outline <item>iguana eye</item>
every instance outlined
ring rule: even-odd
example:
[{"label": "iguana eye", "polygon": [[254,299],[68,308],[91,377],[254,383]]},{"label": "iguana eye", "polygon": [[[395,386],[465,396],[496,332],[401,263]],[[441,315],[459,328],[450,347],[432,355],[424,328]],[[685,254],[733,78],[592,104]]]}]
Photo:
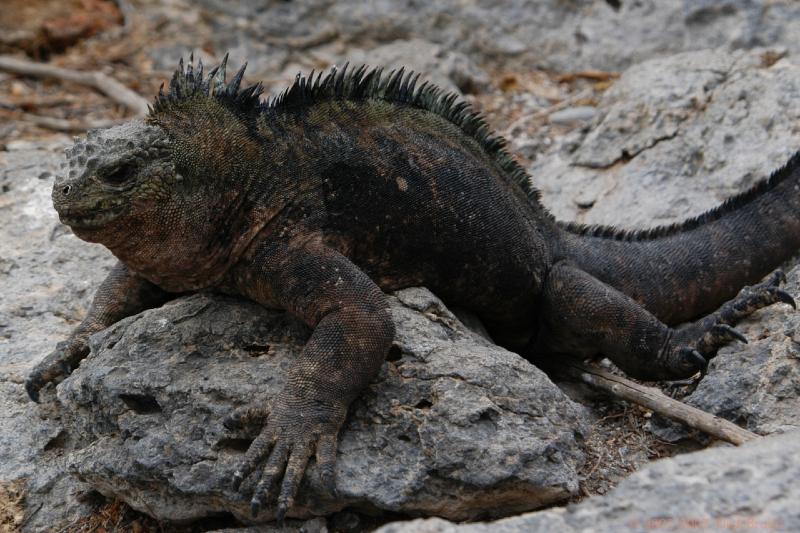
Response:
[{"label": "iguana eye", "polygon": [[135,166],[130,164],[125,164],[114,169],[107,173],[105,173],[100,176],[100,180],[104,183],[117,186],[122,185],[129,181],[134,177],[135,171]]}]

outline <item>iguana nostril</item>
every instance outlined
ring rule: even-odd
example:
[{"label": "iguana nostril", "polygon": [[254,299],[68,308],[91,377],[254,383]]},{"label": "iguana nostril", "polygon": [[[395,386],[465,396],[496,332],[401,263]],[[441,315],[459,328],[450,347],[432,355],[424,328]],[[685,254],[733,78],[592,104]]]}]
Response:
[{"label": "iguana nostril", "polygon": [[71,187],[70,185],[67,185],[63,187],[62,192],[63,195],[66,196],[70,193]]}]

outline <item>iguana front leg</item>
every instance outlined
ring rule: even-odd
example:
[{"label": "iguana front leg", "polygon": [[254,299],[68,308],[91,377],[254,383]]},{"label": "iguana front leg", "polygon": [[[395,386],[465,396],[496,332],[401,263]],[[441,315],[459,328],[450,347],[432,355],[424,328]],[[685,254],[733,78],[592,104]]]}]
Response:
[{"label": "iguana front leg", "polygon": [[109,273],[97,291],[87,315],[66,340],[58,343],[54,351],[44,358],[32,371],[25,385],[28,394],[33,401],[39,402],[39,391],[48,383],[58,383],[68,376],[89,353],[88,340],[91,335],[106,328],[125,317],[130,316],[148,308],[155,307],[165,302],[169,298],[168,294],[153,284],[130,271],[123,263],[118,262]]},{"label": "iguana front leg", "polygon": [[[349,405],[377,374],[393,339],[394,332],[385,295],[369,277],[345,257],[312,238],[297,238],[291,241],[264,243],[248,264],[237,269],[236,282],[243,294],[264,304],[278,304],[314,328],[312,336],[290,369],[285,387],[273,401],[265,424],[234,474],[234,489],[266,459],[251,501],[253,515],[274,496],[274,488],[282,478],[278,494],[276,517],[280,522],[292,504],[309,459],[315,453],[323,483],[333,490],[337,438]],[[226,422],[227,426],[236,425],[239,414],[237,410]]]}]

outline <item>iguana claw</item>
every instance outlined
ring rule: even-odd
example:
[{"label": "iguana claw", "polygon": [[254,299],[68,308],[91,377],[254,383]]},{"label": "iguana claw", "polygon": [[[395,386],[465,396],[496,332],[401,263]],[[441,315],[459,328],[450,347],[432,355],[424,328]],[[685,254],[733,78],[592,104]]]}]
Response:
[{"label": "iguana claw", "polygon": [[790,294],[783,290],[779,289],[775,291],[776,298],[781,302],[790,305],[793,309],[797,309],[796,303],[794,299]]},{"label": "iguana claw", "polygon": [[337,434],[346,414],[346,406],[326,406],[320,409],[320,404],[289,400],[278,404],[276,409],[267,415],[265,408],[244,406],[227,416],[223,423],[228,428],[235,429],[252,422],[254,417],[261,416],[262,424],[266,416],[266,422],[232,476],[232,490],[239,491],[244,480],[255,471],[257,482],[250,504],[251,513],[255,518],[264,507],[276,501],[275,514],[277,522],[282,523],[288,511],[292,506],[310,458],[315,455],[323,486],[331,492],[335,492],[334,468],[337,445]]},{"label": "iguana claw", "polygon": [[[672,342],[682,362],[696,361],[702,377],[706,373],[708,360],[716,356],[718,350],[731,341],[748,342],[745,336],[732,326],[759,309],[780,302],[795,306],[794,298],[788,293],[776,286],[785,280],[785,275],[778,269],[761,283],[743,288],[735,298],[727,302],[716,312],[704,318],[677,330]],[[702,365],[697,357],[698,355],[703,361]]]},{"label": "iguana claw", "polygon": [[41,388],[46,384],[32,376],[26,380],[25,384],[25,388],[28,395],[31,400],[39,404],[40,397],[39,392]]},{"label": "iguana claw", "polygon": [[695,349],[690,347],[683,347],[679,349],[679,354],[687,366],[693,370],[699,370],[702,376],[705,374],[708,364],[708,362],[704,356]]}]

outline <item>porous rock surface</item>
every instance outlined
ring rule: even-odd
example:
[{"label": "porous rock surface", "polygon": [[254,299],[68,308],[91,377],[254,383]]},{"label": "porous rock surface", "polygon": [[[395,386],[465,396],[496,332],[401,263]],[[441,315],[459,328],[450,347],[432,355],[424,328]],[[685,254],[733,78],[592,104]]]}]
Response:
[{"label": "porous rock surface", "polygon": [[57,416],[47,408],[38,408],[27,398],[23,383],[33,366],[67,335],[85,314],[95,289],[113,263],[112,255],[101,246],[82,243],[64,226],[59,223],[50,198],[53,178],[63,160],[63,149],[69,138],[58,137],[43,143],[16,141],[8,144],[5,151],[0,151],[0,303],[0,484],[27,479],[25,529],[33,531],[53,529],[54,524],[69,523],[91,511],[91,505],[78,499],[79,494],[90,489],[64,474],[63,456],[57,445],[63,438],[62,427]]},{"label": "porous rock surface", "polygon": [[439,519],[392,523],[379,529],[378,533],[502,533],[598,532],[689,531],[725,532],[736,531],[800,531],[800,485],[796,482],[800,474],[800,432],[795,431],[750,442],[740,447],[716,447],[699,452],[660,460],[631,475],[605,496],[590,498],[578,504],[523,515],[490,523],[458,525]]},{"label": "porous rock surface", "polygon": [[711,208],[762,179],[785,163],[800,145],[800,64],[794,56],[783,57],[773,48],[748,51],[703,50],[646,61],[629,68],[605,94],[598,106],[599,114],[590,126],[564,136],[555,148],[537,160],[529,169],[547,204],[560,219],[633,228],[644,228],[679,221]]},{"label": "porous rock surface", "polygon": [[[326,515],[346,507],[442,516],[457,520],[513,514],[567,498],[579,489],[576,471],[582,460],[580,440],[587,429],[582,408],[570,401],[545,375],[520,357],[494,345],[466,329],[432,294],[423,289],[407,289],[391,297],[391,309],[397,329],[395,347],[377,379],[354,405],[340,437],[336,499],[324,493],[312,465],[290,516]],[[249,502],[228,489],[232,473],[254,433],[229,435],[220,421],[235,406],[270,400],[282,387],[286,371],[307,337],[309,330],[284,313],[266,310],[256,304],[201,293],[127,319],[91,338],[91,356],[57,389],[66,431],[82,440],[67,457],[68,470],[107,496],[120,498],[136,509],[163,520],[186,521],[226,512],[250,523]],[[259,516],[260,522],[272,519],[269,511]]]}]

